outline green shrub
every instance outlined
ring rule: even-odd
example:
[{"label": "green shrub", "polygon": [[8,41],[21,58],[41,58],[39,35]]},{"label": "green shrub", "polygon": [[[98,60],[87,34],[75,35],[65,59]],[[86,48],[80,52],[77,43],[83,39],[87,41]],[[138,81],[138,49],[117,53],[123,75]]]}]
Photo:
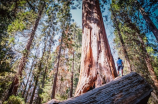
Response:
[{"label": "green shrub", "polygon": [[24,101],[24,99],[20,97],[12,95],[12,96],[9,97],[8,101],[6,101],[2,104],[25,104]]}]

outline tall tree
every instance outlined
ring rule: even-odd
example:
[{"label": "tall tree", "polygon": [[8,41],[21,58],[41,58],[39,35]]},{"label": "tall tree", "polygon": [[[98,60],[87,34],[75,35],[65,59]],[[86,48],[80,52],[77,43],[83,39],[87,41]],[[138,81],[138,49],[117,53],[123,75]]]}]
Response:
[{"label": "tall tree", "polygon": [[136,0],[135,2],[138,7],[139,10],[145,20],[148,25],[150,29],[153,33],[157,41],[158,41],[158,30],[156,26],[155,26],[153,22],[150,18],[147,12],[145,12],[145,11],[138,1]]},{"label": "tall tree", "polygon": [[[153,56],[157,56],[157,54],[150,53],[146,50],[151,46],[146,46],[149,44],[150,44],[147,37],[146,36],[142,31],[136,24],[137,23],[133,23],[132,19],[133,19],[129,12],[133,12],[134,11],[123,9],[127,6],[123,7],[116,2],[116,0],[113,0],[113,2],[111,6],[113,16],[112,20],[113,19],[115,31],[115,40],[117,41],[121,38],[119,36],[119,32],[120,32],[123,38],[122,38],[124,42],[129,55],[130,55],[130,57],[132,68],[136,69],[134,71],[138,72],[140,74],[153,86],[154,90],[152,93],[152,97],[151,98],[157,99],[156,95],[157,89],[157,79],[156,68],[154,68],[153,63],[155,63],[153,59]],[[120,50],[120,43],[122,42],[117,42],[118,50],[119,48]],[[119,52],[120,55],[123,52]],[[128,6],[127,8],[129,8]],[[116,21],[115,19],[116,17]],[[119,27],[119,31],[118,29]],[[154,102],[153,100],[152,102]],[[116,25],[117,24],[119,25]],[[155,101],[156,103],[156,100]]]},{"label": "tall tree", "polygon": [[[131,10],[132,8],[133,13],[135,13],[135,14],[132,15],[136,15],[136,10],[137,11],[139,11],[142,15],[144,19],[148,25],[150,29],[153,33],[157,41],[158,41],[158,29],[150,18],[149,13],[148,15],[148,11],[147,13],[139,2],[141,1],[135,0],[119,0],[118,4],[123,7],[125,7],[126,4],[126,8],[128,5]],[[154,1],[148,1],[152,3],[149,3],[149,6],[151,4],[152,6],[155,2],[156,5],[156,2]]]},{"label": "tall tree", "polygon": [[61,27],[62,34],[61,32],[61,37],[59,46],[58,50],[57,65],[55,69],[54,82],[53,80],[52,92],[51,97],[52,99],[55,98],[55,94],[57,79],[59,64],[61,55],[61,51],[64,38],[65,34],[67,35],[68,33],[69,26],[67,25],[70,25],[71,16],[70,11],[70,7],[71,1],[59,1],[60,4],[61,2],[61,6],[59,7],[60,9],[58,15],[59,20],[61,24],[60,28]]},{"label": "tall tree", "polygon": [[70,92],[70,97],[72,97],[73,93],[73,78],[74,66],[74,50],[72,54],[73,54],[72,66],[71,71],[71,79]]},{"label": "tall tree", "polygon": [[[45,85],[45,80],[48,73],[48,61],[50,57],[52,44],[52,39],[50,39],[49,44],[49,48],[48,53],[46,57],[46,64],[44,70],[44,72],[42,80],[42,87],[41,85],[42,90],[41,93],[43,93],[43,89]],[[42,100],[41,96],[40,98],[39,96],[39,104],[41,104]]]},{"label": "tall tree", "polygon": [[129,57],[127,50],[125,46],[125,43],[122,36],[119,26],[119,22],[118,22],[116,17],[117,17],[115,14],[114,10],[112,10],[113,20],[117,30],[118,34],[121,44],[126,61],[127,59],[128,66],[130,71],[132,71],[132,69]]},{"label": "tall tree", "polygon": [[32,86],[31,82],[32,84],[32,80],[31,78],[29,85],[26,95],[24,101],[25,99],[25,104],[27,101],[28,95],[30,91],[30,89]]},{"label": "tall tree", "polygon": [[63,41],[63,37],[64,33],[63,31],[61,38],[61,40],[58,53],[57,61],[56,72],[55,72],[53,84],[51,97],[52,99],[55,98],[55,94],[56,86],[57,78],[59,65],[61,54],[61,50]]},{"label": "tall tree", "polygon": [[25,66],[26,60],[28,56],[32,42],[34,38],[35,33],[37,29],[37,27],[39,23],[43,10],[45,6],[45,2],[43,2],[41,6],[41,7],[38,12],[38,16],[35,22],[34,26],[30,35],[30,37],[28,41],[25,50],[24,48],[24,53],[19,64],[18,71],[13,80],[12,84],[6,97],[6,101],[9,97],[9,96],[14,95],[12,94],[16,95],[18,86],[19,84],[19,77],[23,76],[22,75],[22,72]]},{"label": "tall tree", "polygon": [[26,83],[22,96],[23,97],[24,97],[27,87],[27,86],[29,82],[30,78],[30,77],[33,69],[35,58],[32,62],[30,70]]},{"label": "tall tree", "polygon": [[77,96],[103,84],[112,81],[116,76],[117,78],[117,73],[115,67],[114,61],[112,56],[110,48],[106,34],[105,29],[103,22],[102,16],[99,5],[99,0],[92,0],[86,1],[88,0],[83,0],[82,9],[82,25],[83,29],[82,42],[82,50],[81,63],[81,67],[80,76],[77,88],[75,94],[75,96]]},{"label": "tall tree", "polygon": [[[37,87],[40,75],[40,74],[42,70],[43,59],[46,51],[46,47],[47,41],[45,41],[45,42],[42,55],[41,59],[39,61],[38,68],[37,75],[35,75],[35,85],[33,89],[32,95],[30,100],[30,104],[34,103],[33,102],[33,99],[35,94],[36,88]],[[45,39],[44,38],[44,40],[45,40]]]}]

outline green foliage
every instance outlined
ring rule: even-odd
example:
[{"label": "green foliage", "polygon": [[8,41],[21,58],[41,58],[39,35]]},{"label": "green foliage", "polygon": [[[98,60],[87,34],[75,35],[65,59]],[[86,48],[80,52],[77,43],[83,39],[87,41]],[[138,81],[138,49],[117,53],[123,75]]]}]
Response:
[{"label": "green foliage", "polygon": [[52,87],[52,82],[48,80],[51,80],[49,79],[51,78],[47,79],[46,78],[45,85],[45,86],[42,90],[42,94],[41,92],[40,96],[42,99],[42,103],[45,103],[51,99],[51,90],[50,90]]},{"label": "green foliage", "polygon": [[[155,40],[152,38],[149,39],[148,36],[141,27],[142,26],[144,27],[146,26],[142,24],[143,22],[137,20],[141,18],[136,16],[138,16],[137,11],[138,13],[138,8],[134,8],[136,7],[135,1],[133,0],[113,0],[112,4],[110,9],[112,13],[112,19],[114,24],[113,26],[115,30],[114,31],[115,37],[114,41],[116,45],[115,48],[118,52],[118,55],[124,60],[126,60],[123,50],[122,42],[120,41],[119,32],[122,37],[124,44],[124,48],[126,49],[130,62],[132,69],[144,77],[148,82],[154,86],[153,83],[153,82],[150,77],[149,70],[146,63],[145,59],[147,59],[147,56],[145,55],[149,55],[150,60],[151,58],[152,67],[153,67],[156,74],[158,77],[158,72],[157,57],[158,55],[156,49],[156,43],[149,41],[151,40]],[[125,62],[125,68],[124,72],[127,73],[129,73],[127,69],[128,69],[128,67]]]},{"label": "green foliage", "polygon": [[26,27],[30,27],[37,17],[37,13],[36,15],[33,11],[28,11],[26,12],[21,12],[17,14],[17,18],[8,26],[8,30],[7,30],[9,34],[11,34],[18,31],[22,31],[26,29],[28,28]]},{"label": "green foliage", "polygon": [[13,95],[9,97],[8,101],[6,101],[2,104],[25,104],[24,101],[24,99],[18,96],[15,96]]}]

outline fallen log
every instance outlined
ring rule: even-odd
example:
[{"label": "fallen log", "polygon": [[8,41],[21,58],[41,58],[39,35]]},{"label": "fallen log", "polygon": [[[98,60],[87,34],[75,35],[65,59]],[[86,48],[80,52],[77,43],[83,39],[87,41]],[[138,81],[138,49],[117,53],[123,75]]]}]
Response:
[{"label": "fallen log", "polygon": [[94,89],[88,92],[76,97],[71,98],[62,102],[55,101],[53,100],[46,103],[47,104],[84,104],[147,104],[148,98],[149,98],[152,91],[152,89],[150,85],[145,81],[145,79],[138,74],[134,72],[131,72],[131,73],[127,75],[116,79],[100,87]]}]

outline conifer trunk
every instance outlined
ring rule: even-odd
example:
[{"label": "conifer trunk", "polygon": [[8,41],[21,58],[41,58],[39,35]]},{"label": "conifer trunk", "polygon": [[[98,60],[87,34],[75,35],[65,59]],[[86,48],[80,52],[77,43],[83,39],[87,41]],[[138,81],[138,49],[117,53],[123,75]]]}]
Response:
[{"label": "conifer trunk", "polygon": [[29,84],[29,85],[25,98],[25,104],[27,101],[28,93],[29,93],[31,86],[32,79]]},{"label": "conifer trunk", "polygon": [[59,65],[61,52],[62,45],[63,39],[63,34],[65,33],[62,33],[60,46],[58,54],[57,62],[57,66],[55,72],[56,70],[54,77],[54,79],[52,89],[51,99],[54,99],[55,97],[55,92],[57,80],[57,77]]},{"label": "conifer trunk", "polygon": [[151,61],[149,54],[148,54],[146,49],[145,46],[145,45],[142,38],[138,35],[139,39],[140,40],[142,49],[144,53],[144,58],[149,72],[152,80],[153,80],[153,82],[157,90],[158,90],[158,80],[153,67]]},{"label": "conifer trunk", "polygon": [[153,33],[157,41],[158,41],[158,29],[157,28],[152,21],[149,16],[145,11],[137,0],[135,1],[139,8],[139,10],[143,17],[147,23],[149,27]]},{"label": "conifer trunk", "polygon": [[112,56],[110,48],[106,34],[105,29],[103,22],[102,16],[99,5],[99,0],[83,0],[82,17],[82,25],[83,29],[82,34],[83,32],[82,39],[82,49],[81,64],[81,68],[79,80],[77,88],[75,94],[75,96],[79,96],[81,94],[86,92],[103,84],[112,81],[116,76],[117,78],[117,73],[115,67],[114,61]]},{"label": "conifer trunk", "polygon": [[70,97],[72,97],[73,93],[73,77],[74,65],[74,50],[73,53],[73,59],[71,72],[71,82],[70,93]]},{"label": "conifer trunk", "polygon": [[41,6],[43,7],[39,10],[38,16],[35,22],[35,24],[30,35],[30,37],[27,43],[26,47],[24,51],[24,53],[19,64],[18,71],[18,72],[15,76],[13,80],[12,84],[9,90],[5,100],[8,100],[9,96],[14,95],[16,95],[19,84],[19,79],[20,81],[19,77],[22,77],[22,72],[25,66],[26,61],[29,53],[32,42],[34,38],[34,36],[38,26],[42,13],[43,9],[44,9],[45,3]]},{"label": "conifer trunk", "polygon": [[154,71],[154,68],[153,68],[149,54],[147,52],[144,41],[143,40],[139,33],[140,33],[139,29],[135,26],[137,25],[132,24],[131,20],[127,17],[127,18],[126,22],[127,20],[129,24],[130,22],[129,26],[133,28],[132,29],[136,30],[138,34],[135,35],[137,35],[139,40],[141,44],[141,48],[143,52],[144,56],[143,55],[144,58],[149,72],[152,80],[153,80],[154,85],[158,91],[158,80],[156,75]]},{"label": "conifer trunk", "polygon": [[[46,64],[43,76],[42,83],[42,88],[44,88],[46,76],[48,68],[47,66],[48,66],[48,61],[51,50],[51,45],[52,47],[51,43],[52,44],[50,41],[48,54],[46,62],[47,64]],[[39,104],[41,104],[42,100],[41,96],[40,98],[39,96]],[[43,91],[42,89],[42,91],[41,94]]]},{"label": "conifer trunk", "polygon": [[[141,44],[141,48],[143,52],[144,57],[143,55],[144,58],[149,72],[152,80],[156,89],[158,90],[158,80],[156,75],[154,71],[154,68],[153,68],[149,54],[147,52],[144,41],[143,40],[139,33],[140,33],[140,30],[135,26],[137,25],[134,25],[129,17],[126,17],[126,22],[130,23],[127,25],[130,26],[133,30],[137,31],[137,34],[134,35],[137,35],[139,40]],[[127,15],[126,13],[125,15]]]},{"label": "conifer trunk", "polygon": [[32,104],[34,96],[38,82],[38,77],[37,75],[35,82],[35,84],[32,94],[30,101],[30,103],[28,104]]},{"label": "conifer trunk", "polygon": [[116,24],[116,28],[118,32],[118,34],[121,44],[123,51],[123,55],[124,53],[125,58],[127,61],[130,73],[132,70],[132,69],[129,57],[125,46],[125,43],[121,34],[118,21],[116,19],[116,15],[115,15],[113,10],[112,9],[112,14],[114,17],[114,23]]},{"label": "conifer trunk", "polygon": [[36,89],[39,79],[40,74],[42,69],[42,63],[43,59],[46,49],[46,45],[47,41],[46,40],[43,51],[42,56],[39,62],[38,71],[37,75],[35,79],[36,79],[35,82],[35,84],[32,94],[30,101],[30,104],[32,104],[34,96]]},{"label": "conifer trunk", "polygon": [[29,81],[30,76],[33,68],[34,62],[34,60],[33,60],[30,70],[29,76],[28,76],[25,88],[23,92],[22,97],[24,98],[25,93],[26,91],[27,85]]}]

